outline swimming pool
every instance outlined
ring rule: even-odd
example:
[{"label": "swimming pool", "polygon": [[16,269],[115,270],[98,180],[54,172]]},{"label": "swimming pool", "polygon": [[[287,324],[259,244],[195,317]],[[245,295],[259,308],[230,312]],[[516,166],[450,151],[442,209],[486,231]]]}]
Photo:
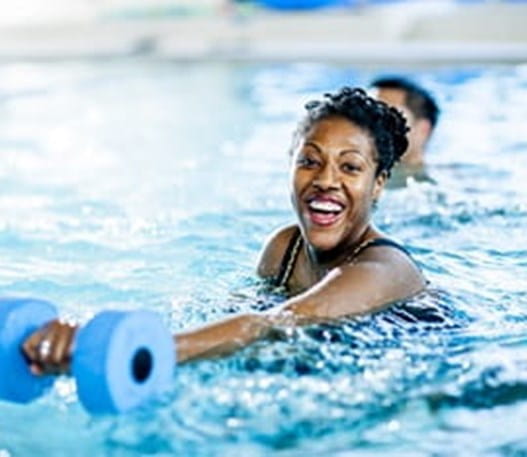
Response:
[{"label": "swimming pool", "polygon": [[[79,407],[71,380],[61,378],[51,393],[26,407],[0,402],[0,456],[192,456],[269,455],[400,456],[457,455],[506,456],[527,454],[527,257],[525,228],[527,224],[527,138],[523,132],[527,111],[527,66],[417,69],[410,73],[439,94],[444,113],[429,152],[430,172],[437,184],[411,182],[404,188],[387,190],[375,217],[379,226],[408,245],[432,282],[434,290],[416,299],[452,310],[454,324],[445,328],[399,322],[382,314],[333,326],[296,331],[289,339],[258,343],[232,357],[186,365],[176,370],[173,390],[164,398],[132,414],[115,417],[90,417]],[[5,63],[0,65],[0,276],[2,295],[31,295],[56,302],[64,316],[83,321],[100,309],[150,308],[162,313],[173,330],[188,328],[235,311],[254,308],[263,300],[253,270],[259,247],[269,231],[292,219],[287,191],[287,146],[302,100],[343,83],[364,85],[376,71],[342,66],[318,65],[180,64],[165,62],[124,60],[103,62]]]}]

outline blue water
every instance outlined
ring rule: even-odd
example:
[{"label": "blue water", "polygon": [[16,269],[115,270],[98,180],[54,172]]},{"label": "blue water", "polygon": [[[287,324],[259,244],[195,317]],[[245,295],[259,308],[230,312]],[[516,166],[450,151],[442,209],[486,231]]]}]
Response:
[{"label": "blue water", "polygon": [[[415,69],[409,73],[437,93],[444,112],[428,154],[433,183],[409,182],[408,187],[386,190],[375,217],[379,226],[409,246],[431,282],[431,290],[414,301],[445,311],[448,325],[409,323],[385,314],[346,321],[341,325],[307,328],[254,345],[229,358],[188,364],[177,369],[171,392],[132,414],[115,417],[90,417],[78,403],[72,380],[60,378],[51,392],[26,407],[0,402],[0,456],[269,456],[517,456],[527,454],[527,134],[527,66],[512,67]],[[253,271],[259,248],[269,232],[292,219],[287,189],[289,139],[303,100],[344,83],[364,85],[377,71],[324,65],[289,65],[179,64],[165,62],[110,62],[4,63],[0,65],[0,280],[2,295],[35,296],[56,302],[63,316],[84,322],[98,310],[148,308],[161,312],[172,330],[189,328],[240,310],[256,309],[273,298],[262,295]]]}]

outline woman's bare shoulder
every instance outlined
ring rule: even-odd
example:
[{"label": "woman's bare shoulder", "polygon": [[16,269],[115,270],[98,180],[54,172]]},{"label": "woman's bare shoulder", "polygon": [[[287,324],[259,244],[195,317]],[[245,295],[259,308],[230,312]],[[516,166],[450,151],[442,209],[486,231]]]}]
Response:
[{"label": "woman's bare shoulder", "polygon": [[386,288],[393,297],[391,301],[401,300],[415,294],[423,289],[426,285],[426,280],[422,272],[409,253],[400,248],[396,248],[392,245],[383,245],[366,249],[359,255],[355,264],[364,266],[375,279],[375,284],[378,289]]},{"label": "woman's bare shoulder", "polygon": [[332,269],[313,287],[287,301],[281,309],[291,311],[298,317],[308,319],[330,319],[376,312],[393,303],[409,299],[426,288],[426,282],[422,274],[410,258],[402,251],[389,246],[377,246],[363,250],[352,262],[346,263]]},{"label": "woman's bare shoulder", "polygon": [[284,254],[291,239],[298,229],[298,225],[292,224],[280,228],[271,233],[264,245],[260,255],[257,267],[257,271],[258,275],[264,278],[274,277],[278,274]]}]

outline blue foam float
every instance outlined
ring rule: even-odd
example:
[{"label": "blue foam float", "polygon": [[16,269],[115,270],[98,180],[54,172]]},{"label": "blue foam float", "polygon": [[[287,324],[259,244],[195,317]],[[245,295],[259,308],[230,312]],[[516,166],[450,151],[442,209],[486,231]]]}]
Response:
[{"label": "blue foam float", "polygon": [[175,351],[172,337],[156,313],[145,311],[128,312],[108,311],[97,315],[84,327],[80,329],[76,337],[73,358],[72,371],[76,380],[79,399],[87,410],[93,413],[114,413],[127,411],[136,407],[146,400],[166,390],[170,384],[175,364]]},{"label": "blue foam float", "polygon": [[[106,311],[98,314],[76,333],[74,341],[71,370],[76,381],[79,400],[88,411],[95,414],[125,412],[138,406],[169,388],[175,364],[175,351],[173,338],[157,313],[146,311]],[[57,318],[56,308],[45,300],[0,298],[0,399],[24,404],[42,395],[53,383],[54,376],[35,376],[31,373],[20,346],[28,336],[48,322]]]},{"label": "blue foam float", "polygon": [[20,345],[29,335],[46,323],[56,318],[57,314],[56,308],[50,303],[42,300],[23,298],[0,298],[0,398],[19,403],[27,403],[43,394],[53,383],[53,379],[49,377],[37,377],[30,372],[27,362],[22,352]]},{"label": "blue foam float", "polygon": [[258,3],[268,8],[280,10],[305,10],[341,6],[349,4],[352,0],[258,0]]}]

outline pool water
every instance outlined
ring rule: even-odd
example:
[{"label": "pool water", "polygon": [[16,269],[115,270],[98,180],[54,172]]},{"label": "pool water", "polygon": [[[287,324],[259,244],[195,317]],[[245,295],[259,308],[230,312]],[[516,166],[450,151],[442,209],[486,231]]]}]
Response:
[{"label": "pool water", "polygon": [[[448,314],[446,324],[410,322],[388,313],[293,331],[270,342],[259,342],[230,357],[184,365],[176,370],[171,392],[128,415],[92,418],[79,405],[71,379],[59,379],[50,393],[26,406],[0,402],[0,456],[269,456],[517,456],[527,454],[527,185],[527,66],[490,67],[415,69],[408,73],[438,94],[443,113],[428,153],[431,182],[409,181],[405,187],[387,189],[374,218],[380,227],[408,246],[432,283],[430,289],[408,306],[428,305]],[[0,283],[3,296],[32,296],[54,301],[65,318],[85,321],[98,310],[147,308],[161,312],[172,330],[186,329],[238,311],[246,311],[277,300],[263,295],[253,269],[261,244],[273,229],[293,220],[289,203],[287,147],[303,101],[343,84],[364,85],[378,70],[326,65],[183,64],[126,60],[98,62],[1,63],[0,67]]]}]

